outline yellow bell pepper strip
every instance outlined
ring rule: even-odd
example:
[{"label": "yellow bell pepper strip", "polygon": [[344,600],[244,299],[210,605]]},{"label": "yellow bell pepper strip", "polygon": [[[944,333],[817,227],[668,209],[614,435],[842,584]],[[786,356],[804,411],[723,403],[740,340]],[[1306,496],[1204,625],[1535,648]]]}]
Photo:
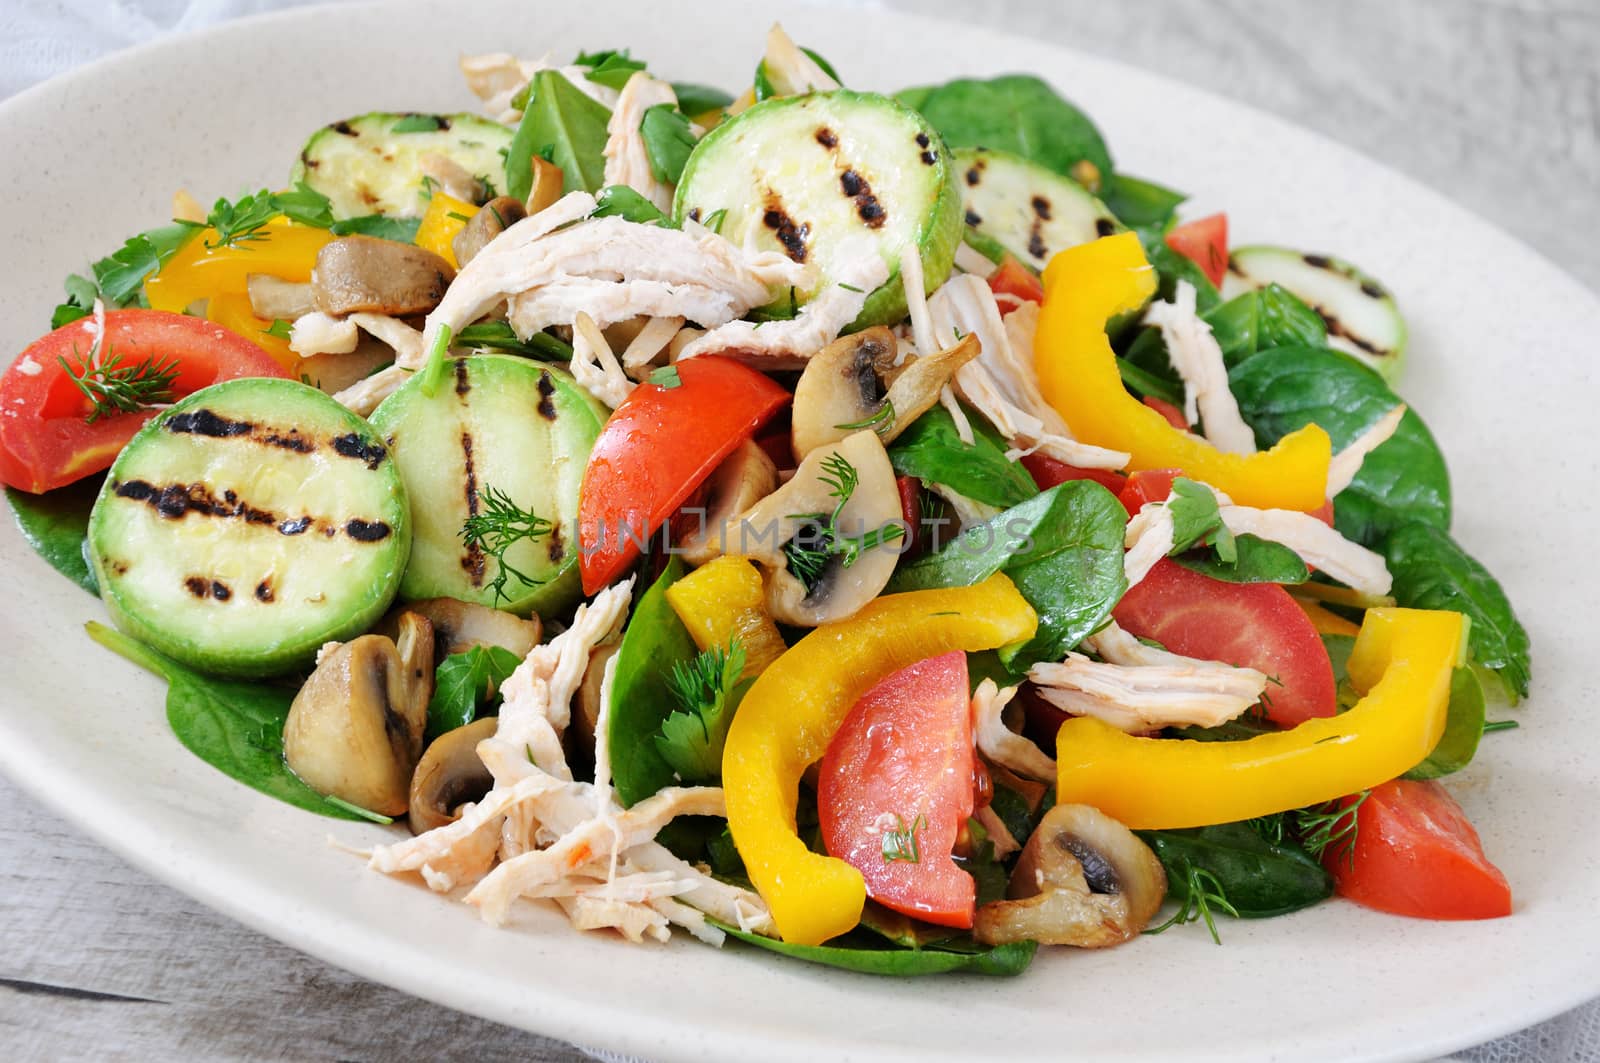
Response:
[{"label": "yellow bell pepper strip", "polygon": [[271,334],[267,331],[273,323],[255,316],[248,296],[235,293],[224,293],[209,297],[206,315],[207,319],[258,345],[287,370],[295,371],[301,357],[291,350],[287,340]]},{"label": "yellow bell pepper strip", "polygon": [[414,244],[443,258],[454,268],[459,269],[452,242],[480,208],[469,202],[463,201],[435,189],[414,238]]},{"label": "yellow bell pepper strip", "polygon": [[1240,741],[1209,742],[1134,737],[1091,717],[1072,718],[1060,727],[1057,737],[1057,801],[1090,804],[1134,829],[1176,829],[1244,820],[1335,799],[1394,779],[1427,758],[1444,733],[1452,671],[1461,661],[1467,629],[1463,615],[1454,612],[1381,608],[1368,611],[1346,668],[1354,686],[1365,695],[1351,710],[1337,716],[1309,720],[1289,730]]},{"label": "yellow bell pepper strip", "polygon": [[807,766],[820,758],[853,705],[879,680],[915,662],[947,652],[993,649],[1032,638],[1038,624],[1034,611],[1006,576],[998,574],[975,586],[910,592],[880,597],[849,619],[818,627],[767,668],[748,691],[732,723],[724,749],[722,772],[728,820],[735,844],[784,941],[814,945],[851,930],[859,921],[866,895],[862,874],[845,861],[811,852],[797,834],[795,815],[799,781]]},{"label": "yellow bell pepper strip", "polygon": [[1331,611],[1314,601],[1296,598],[1296,602],[1311,621],[1318,635],[1333,635],[1354,636],[1359,633],[1359,625]]},{"label": "yellow bell pepper strip", "polygon": [[1223,490],[1242,506],[1310,511],[1324,505],[1331,445],[1327,432],[1310,424],[1281,439],[1271,450],[1251,455],[1224,453],[1204,440],[1172,427],[1159,412],[1142,404],[1124,388],[1104,326],[1109,318],[1139,309],[1156,290],[1156,273],[1148,264],[1136,234],[1129,232],[1106,237],[1057,253],[1044,272],[1045,293],[1033,348],[1042,395],[1062,416],[1076,437],[1084,442],[1132,454],[1131,470],[1181,468],[1191,477]]},{"label": "yellow bell pepper strip", "polygon": [[193,303],[222,294],[247,295],[247,277],[251,274],[266,274],[291,282],[309,282],[319,250],[336,237],[326,230],[300,225],[278,216],[265,224],[254,239],[242,240],[231,246],[207,247],[218,239],[216,229],[205,228],[177,252],[159,271],[144,282],[145,294],[153,309],[184,313]]},{"label": "yellow bell pepper strip", "polygon": [[672,584],[666,591],[666,599],[701,651],[727,646],[731,638],[739,638],[747,661],[741,677],[750,678],[760,674],[786,651],[786,645],[765,606],[763,583],[760,573],[748,558],[724,555],[715,559]]}]

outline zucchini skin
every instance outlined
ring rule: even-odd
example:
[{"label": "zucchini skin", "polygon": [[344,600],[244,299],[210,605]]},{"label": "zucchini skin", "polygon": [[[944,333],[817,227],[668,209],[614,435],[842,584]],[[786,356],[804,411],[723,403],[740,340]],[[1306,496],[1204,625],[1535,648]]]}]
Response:
[{"label": "zucchini skin", "polygon": [[[86,549],[107,609],[119,630],[204,673],[261,679],[309,666],[323,643],[349,639],[370,629],[393,603],[411,547],[412,521],[403,483],[383,441],[364,420],[305,383],[275,378],[240,378],[197,391],[147,423],[125,448],[107,475],[90,518]],[[200,471],[152,484],[165,459],[189,454]],[[141,544],[159,550],[149,562],[139,556]],[[176,474],[189,472],[180,460],[170,465]],[[180,577],[187,594],[173,593]],[[351,495],[369,495],[351,507]]]}]

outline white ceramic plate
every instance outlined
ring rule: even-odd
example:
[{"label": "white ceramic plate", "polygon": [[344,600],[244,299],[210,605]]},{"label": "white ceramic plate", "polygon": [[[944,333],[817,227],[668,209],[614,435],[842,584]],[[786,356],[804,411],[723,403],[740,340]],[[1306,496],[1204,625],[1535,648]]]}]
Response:
[{"label": "white ceramic plate", "polygon": [[[694,943],[642,948],[570,930],[561,918],[528,904],[516,930],[492,931],[467,908],[371,872],[326,839],[366,846],[383,830],[311,817],[233,783],[187,754],[165,728],[159,683],[87,641],[80,626],[103,610],[33,556],[10,526],[0,530],[0,643],[10,648],[0,707],[0,765],[21,784],[138,866],[247,924],[329,961],[452,1007],[548,1034],[661,1059],[970,1058],[1421,1058],[1503,1034],[1600,994],[1600,869],[1592,839],[1600,788],[1590,756],[1596,688],[1592,649],[1596,386],[1589,354],[1600,324],[1597,300],[1526,248],[1428,191],[1342,148],[1242,107],[1112,63],[983,30],[887,14],[783,9],[795,38],[821,46],[853,86],[878,88],[1018,70],[1041,72],[1097,119],[1125,169],[1193,190],[1201,208],[1227,206],[1236,238],[1329,250],[1361,262],[1395,289],[1414,331],[1406,393],[1442,441],[1456,478],[1456,535],[1504,581],[1534,637],[1537,681],[1518,730],[1487,739],[1478,764],[1452,784],[1517,894],[1513,918],[1477,924],[1412,922],[1333,902],[1285,919],[1225,925],[1223,949],[1192,928],[1099,954],[1050,950],[1020,979],[877,980]],[[730,1],[540,4],[479,1],[463,12],[416,3],[294,11],[144,48],[42,86],[0,106],[0,231],[8,235],[0,298],[0,352],[15,352],[44,329],[63,275],[165,217],[171,191],[185,186],[204,198],[280,183],[307,133],[330,120],[367,111],[473,109],[454,67],[457,50],[569,54],[581,47],[629,45],[669,75],[737,88],[749,75],[770,17]]]}]

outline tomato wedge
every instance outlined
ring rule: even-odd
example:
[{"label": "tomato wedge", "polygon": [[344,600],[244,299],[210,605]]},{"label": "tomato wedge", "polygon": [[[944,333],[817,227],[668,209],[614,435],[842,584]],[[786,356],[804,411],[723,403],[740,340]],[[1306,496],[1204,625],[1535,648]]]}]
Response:
[{"label": "tomato wedge", "polygon": [[719,463],[790,399],[787,391],[757,371],[725,358],[705,355],[675,364],[670,383],[645,383],[638,386],[609,418],[592,450],[581,487],[579,509],[580,565],[584,594],[593,594],[614,581],[638,556],[644,544]]},{"label": "tomato wedge", "polygon": [[1013,256],[1007,255],[998,268],[989,278],[988,284],[995,295],[1007,294],[1023,301],[1042,302],[1044,295],[1042,280]]},{"label": "tomato wedge", "polygon": [[[63,359],[77,371],[97,340],[95,319],[92,315],[58,328],[27,347],[0,378],[0,482],[35,494],[71,483],[107,468],[130,439],[157,411],[149,410],[112,414],[86,422],[93,406],[60,364]],[[173,383],[174,400],[218,382],[239,377],[288,377],[289,373],[257,345],[216,324],[198,318],[156,310],[124,309],[105,313],[106,338],[100,355],[101,365],[114,358],[130,368],[152,356],[159,364],[175,359],[179,373]]]},{"label": "tomato wedge", "polygon": [[1099,483],[1115,494],[1120,494],[1128,480],[1124,474],[1110,470],[1080,468],[1036,452],[1020,457],[1021,463],[1030,474],[1042,492],[1065,481],[1087,479]]},{"label": "tomato wedge", "polygon": [[974,809],[974,761],[966,656],[958,650],[918,662],[890,675],[871,689],[854,706],[831,741],[821,763],[818,790],[819,818],[827,851],[860,870],[869,896],[887,907],[938,925],[968,928],[974,923],[975,881],[951,859],[958,832]]},{"label": "tomato wedge", "polygon": [[1141,400],[1144,405],[1155,410],[1163,416],[1171,426],[1181,431],[1188,431],[1190,427],[1183,411],[1178,406],[1157,397],[1146,395]]},{"label": "tomato wedge", "polygon": [[1485,855],[1478,835],[1459,805],[1438,782],[1401,779],[1377,786],[1361,804],[1357,814],[1358,830],[1354,847],[1327,853],[1325,860],[1339,894],[1363,905],[1390,913],[1437,920],[1488,919],[1511,914],[1512,894],[1505,876]]},{"label": "tomato wedge", "polygon": [[1136,514],[1145,503],[1163,501],[1170,496],[1173,481],[1184,475],[1183,470],[1172,468],[1135,471],[1128,476],[1126,486],[1119,494],[1119,500],[1130,515]]},{"label": "tomato wedge", "polygon": [[1177,226],[1166,235],[1166,243],[1174,251],[1195,262],[1215,286],[1224,281],[1229,259],[1227,217],[1225,213],[1218,213]]},{"label": "tomato wedge", "polygon": [[1313,717],[1329,717],[1336,714],[1336,685],[1329,656],[1311,620],[1282,587],[1271,583],[1237,584],[1215,580],[1164,558],[1124,596],[1112,613],[1118,624],[1136,636],[1152,639],[1176,654],[1254,668],[1271,677],[1263,701],[1268,718],[1280,726],[1291,727]]}]

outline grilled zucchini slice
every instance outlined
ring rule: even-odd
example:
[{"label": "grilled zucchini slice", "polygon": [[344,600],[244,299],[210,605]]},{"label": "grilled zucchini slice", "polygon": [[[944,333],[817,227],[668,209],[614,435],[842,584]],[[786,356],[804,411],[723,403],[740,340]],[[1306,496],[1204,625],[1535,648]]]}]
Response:
[{"label": "grilled zucchini slice", "polygon": [[965,223],[981,236],[993,240],[1033,270],[1042,270],[1056,252],[1123,230],[1111,211],[1077,182],[1010,152],[966,147],[954,152]]}]

